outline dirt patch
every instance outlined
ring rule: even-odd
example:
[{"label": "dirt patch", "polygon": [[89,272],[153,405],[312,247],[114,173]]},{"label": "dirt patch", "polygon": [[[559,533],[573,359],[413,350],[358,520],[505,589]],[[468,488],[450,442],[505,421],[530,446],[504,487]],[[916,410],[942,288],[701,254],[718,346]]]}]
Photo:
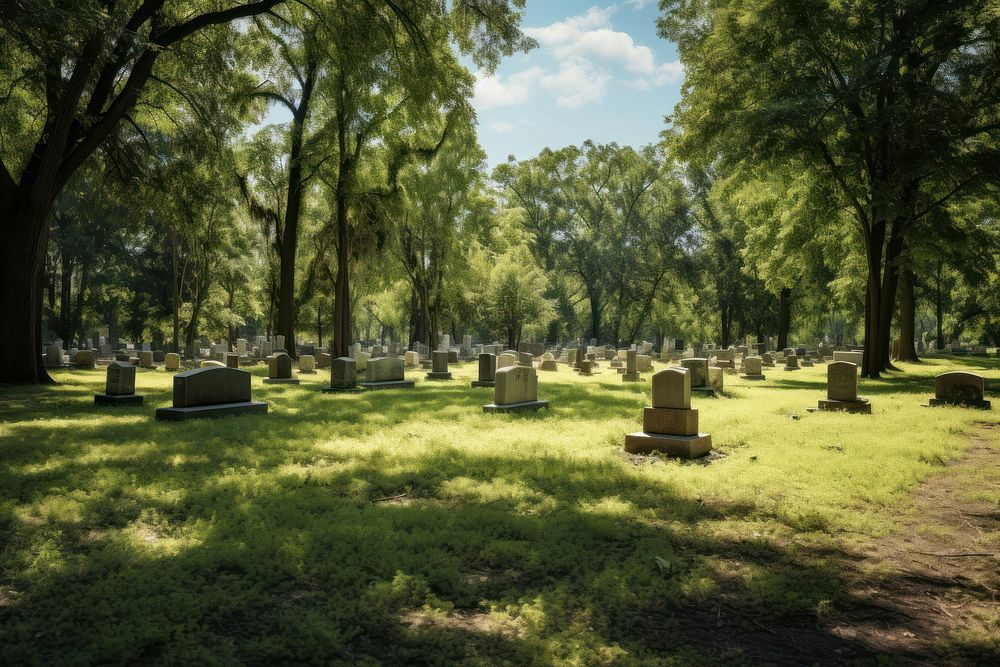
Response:
[{"label": "dirt patch", "polygon": [[476,634],[489,634],[496,635],[509,639],[523,638],[524,628],[513,619],[500,619],[488,613],[476,611],[453,610],[447,613],[428,611],[423,609],[409,610],[401,616],[401,622],[406,626],[413,629],[431,628],[436,630],[453,631]]},{"label": "dirt patch", "polygon": [[[915,511],[899,531],[868,545],[863,551],[862,571],[852,593],[861,603],[858,608],[828,619],[827,632],[878,653],[941,664],[1000,659],[1000,605],[997,600],[1000,583],[1000,453],[995,434],[976,438],[966,455],[947,470],[923,483],[915,492]],[[966,496],[971,491],[991,500],[970,501]],[[997,425],[979,424],[980,428],[991,429]]]}]

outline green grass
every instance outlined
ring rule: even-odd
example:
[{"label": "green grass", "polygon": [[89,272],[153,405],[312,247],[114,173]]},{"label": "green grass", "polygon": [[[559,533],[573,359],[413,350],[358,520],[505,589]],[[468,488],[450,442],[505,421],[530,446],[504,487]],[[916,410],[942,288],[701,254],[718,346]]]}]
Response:
[{"label": "green grass", "polygon": [[624,386],[610,368],[591,378],[540,372],[539,396],[552,406],[536,415],[483,415],[480,405],[492,401],[492,390],[469,388],[476,364],[459,365],[453,382],[419,381],[415,390],[328,396],[318,391],[327,375],[302,376],[302,386],[263,386],[264,367],[254,368],[254,399],[270,402],[270,415],[179,423],[155,423],[152,410],[170,403],[171,373],[139,370],[137,388],[147,398],[144,408],[95,409],[90,396],[103,385],[103,371],[57,371],[57,388],[0,388],[0,663],[301,663],[638,664],[703,664],[718,658],[711,641],[711,621],[721,607],[768,621],[811,618],[848,603],[855,547],[891,530],[906,518],[913,486],[963,453],[979,421],[998,421],[992,412],[920,407],[933,392],[933,374],[962,366],[1000,380],[996,359],[963,359],[906,366],[904,375],[862,384],[861,394],[873,400],[873,416],[806,413],[824,393],[826,366],[791,372],[766,368],[767,381],[753,384],[727,374],[725,397],[693,399],[717,451],[707,463],[628,458],[621,453],[624,433],[639,429],[650,381]]}]

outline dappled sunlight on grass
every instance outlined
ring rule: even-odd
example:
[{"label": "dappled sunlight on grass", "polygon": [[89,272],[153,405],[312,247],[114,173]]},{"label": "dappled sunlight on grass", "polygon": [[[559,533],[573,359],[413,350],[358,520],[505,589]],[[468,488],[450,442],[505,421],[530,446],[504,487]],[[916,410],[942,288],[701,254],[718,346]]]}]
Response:
[{"label": "dappled sunlight on grass", "polygon": [[539,374],[539,397],[552,407],[530,415],[484,415],[493,390],[470,388],[476,364],[453,365],[454,381],[432,382],[410,370],[416,389],[323,395],[326,373],[300,377],[300,386],[262,385],[265,367],[252,368],[254,399],[270,402],[269,415],[172,424],[153,421],[154,408],[170,404],[171,374],[141,370],[136,379],[145,407],[96,409],[90,396],[103,385],[103,371],[57,371],[57,388],[0,388],[0,587],[5,661],[156,662],[280,661],[296,654],[317,662],[407,662],[431,654],[476,662],[545,663],[656,662],[667,654],[697,662],[699,648],[684,635],[689,624],[673,620],[721,600],[731,607],[799,617],[847,599],[845,580],[855,546],[900,524],[913,486],[962,454],[982,422],[997,423],[993,412],[924,408],[935,374],[959,366],[979,369],[993,382],[1000,380],[1000,363],[992,359],[932,360],[876,382],[862,380],[860,393],[873,399],[873,416],[805,412],[824,395],[826,365],[791,373],[766,368],[767,381],[753,383],[728,374],[724,396],[693,398],[703,432],[712,433],[716,453],[709,461],[687,462],[622,454],[623,434],[639,429],[651,383],[625,384],[607,367],[590,379],[567,370]]}]

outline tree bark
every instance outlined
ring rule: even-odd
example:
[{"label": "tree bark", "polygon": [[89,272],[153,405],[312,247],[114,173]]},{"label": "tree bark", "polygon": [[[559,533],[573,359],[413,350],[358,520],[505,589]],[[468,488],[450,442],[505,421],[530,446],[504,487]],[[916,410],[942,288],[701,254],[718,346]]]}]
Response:
[{"label": "tree bark", "polygon": [[919,361],[915,343],[915,309],[914,276],[912,270],[904,268],[900,274],[899,289],[899,319],[900,341],[899,354],[896,360],[914,362]]},{"label": "tree bark", "polygon": [[790,324],[791,306],[790,302],[791,294],[791,288],[784,287],[779,291],[779,316],[776,349],[782,350],[788,347],[788,335],[790,328]]},{"label": "tree bark", "polygon": [[42,282],[44,269],[44,259],[48,237],[46,219],[52,199],[34,205],[24,204],[11,210],[4,210],[0,216],[0,225],[5,229],[5,237],[0,246],[0,307],[0,383],[53,383],[43,365],[41,351]]}]

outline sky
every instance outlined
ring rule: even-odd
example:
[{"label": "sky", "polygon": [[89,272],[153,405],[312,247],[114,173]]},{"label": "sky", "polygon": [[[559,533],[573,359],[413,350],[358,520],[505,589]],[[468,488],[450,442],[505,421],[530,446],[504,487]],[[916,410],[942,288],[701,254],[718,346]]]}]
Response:
[{"label": "sky", "polygon": [[474,103],[479,123],[479,136],[491,167],[513,155],[520,160],[532,157],[545,147],[557,148],[591,139],[600,143],[614,142],[637,146],[656,141],[665,126],[664,118],[679,100],[683,71],[678,61],[675,45],[656,36],[655,20],[658,15],[657,0],[619,0],[615,3],[594,3],[583,0],[528,0],[521,28],[540,44],[537,49],[505,59],[492,76],[477,71]]}]

